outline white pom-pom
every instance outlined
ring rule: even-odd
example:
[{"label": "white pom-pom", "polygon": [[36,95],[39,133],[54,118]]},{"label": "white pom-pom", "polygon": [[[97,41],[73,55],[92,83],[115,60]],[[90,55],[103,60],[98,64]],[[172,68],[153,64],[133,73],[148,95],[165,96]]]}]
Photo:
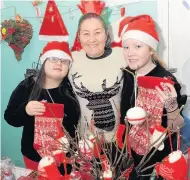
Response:
[{"label": "white pom-pom", "polygon": [[39,171],[41,176],[46,177],[47,176],[45,172],[44,167],[50,166],[51,164],[55,162],[54,158],[50,156],[47,156],[43,157],[40,161],[38,165],[38,171]]},{"label": "white pom-pom", "polygon": [[112,171],[110,170],[106,170],[105,172],[104,170],[103,177],[105,180],[107,179],[111,179],[112,177]]},{"label": "white pom-pom", "polygon": [[38,168],[39,169],[41,169],[45,167],[50,165],[55,162],[53,157],[50,156],[46,156],[42,158],[39,163]]},{"label": "white pom-pom", "polygon": [[129,123],[133,125],[142,124],[145,120],[146,117],[146,113],[144,109],[140,107],[132,107],[134,108],[131,108],[127,111],[126,116],[126,117]]},{"label": "white pom-pom", "polygon": [[163,134],[165,132],[165,128],[159,125],[157,126],[156,126],[153,132],[151,140],[152,141],[150,142],[155,144],[153,145],[156,149],[157,147],[159,151],[162,151],[164,148],[164,143],[162,142],[164,139],[166,135],[166,134],[167,133]]},{"label": "white pom-pom", "polygon": [[176,151],[175,151],[169,154],[169,159],[168,159],[170,163],[173,163],[177,161],[181,158],[182,154],[182,152],[178,150]]}]

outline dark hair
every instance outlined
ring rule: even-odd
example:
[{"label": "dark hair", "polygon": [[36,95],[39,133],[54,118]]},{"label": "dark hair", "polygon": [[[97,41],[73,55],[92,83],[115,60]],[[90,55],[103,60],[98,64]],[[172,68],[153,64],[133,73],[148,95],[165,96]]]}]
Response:
[{"label": "dark hair", "polygon": [[80,18],[78,25],[78,34],[80,31],[81,25],[84,21],[88,19],[93,19],[91,18],[99,20],[102,24],[106,33],[107,37],[106,43],[106,47],[110,47],[111,41],[110,34],[109,36],[108,28],[103,18],[99,15],[95,13],[88,13],[84,15]]},{"label": "dark hair", "polygon": [[35,83],[33,87],[32,91],[29,98],[29,101],[34,100],[38,100],[38,99],[45,84],[45,80],[46,76],[45,71],[45,64],[47,60],[47,58],[42,65],[39,71],[36,76],[32,77],[35,79]]},{"label": "dark hair", "polygon": [[[32,101],[34,100],[38,101],[43,88],[45,83],[46,74],[45,73],[45,64],[47,60],[47,58],[42,65],[41,68],[36,76],[31,77],[31,76],[27,78],[32,78],[34,79],[33,83],[34,83],[33,89],[32,90],[28,101]],[[80,114],[81,114],[80,110],[80,106],[78,101],[73,90],[68,78],[68,75],[66,75],[63,79],[59,86],[59,91],[61,95],[65,95],[68,98],[75,104],[75,108],[77,112],[77,115],[80,119]]]},{"label": "dark hair", "polygon": [[[42,65],[41,68],[36,76],[33,76],[34,81],[34,85],[32,90],[28,101],[37,100],[39,100],[40,95],[45,84],[45,80],[46,76],[45,71],[45,64],[47,60],[47,58]],[[80,118],[80,106],[78,101],[73,90],[68,78],[68,75],[66,75],[63,79],[59,86],[59,91],[61,95],[64,95],[70,99],[75,105],[78,117]],[[29,78],[31,78],[30,76]]]}]

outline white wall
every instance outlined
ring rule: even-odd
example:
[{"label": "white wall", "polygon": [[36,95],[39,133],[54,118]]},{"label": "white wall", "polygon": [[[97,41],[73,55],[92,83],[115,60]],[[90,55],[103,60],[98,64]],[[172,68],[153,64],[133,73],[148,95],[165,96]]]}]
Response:
[{"label": "white wall", "polygon": [[[182,93],[186,93],[189,97],[190,95],[190,9],[189,9],[183,5],[183,0],[157,0],[158,12],[158,21],[159,25],[162,30],[162,34],[164,38],[164,43],[165,44],[160,47],[159,52],[161,53],[161,57],[163,57],[168,66],[168,68],[177,68],[177,72],[174,74],[182,84],[183,88]],[[187,106],[185,108],[185,112],[190,118],[190,101]],[[190,8],[190,0],[186,0],[187,6],[188,4]],[[161,52],[164,50],[163,54]]]}]

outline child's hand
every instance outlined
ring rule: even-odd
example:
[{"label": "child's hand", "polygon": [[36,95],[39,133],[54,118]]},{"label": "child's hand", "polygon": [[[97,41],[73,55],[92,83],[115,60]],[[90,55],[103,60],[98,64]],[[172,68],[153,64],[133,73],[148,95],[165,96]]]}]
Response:
[{"label": "child's hand", "polygon": [[177,96],[176,90],[175,90],[174,86],[168,83],[161,83],[161,85],[163,89],[163,91],[157,86],[156,85],[156,89],[158,93],[159,99],[160,97],[161,102],[163,102],[168,113],[172,112],[178,109]]},{"label": "child's hand", "polygon": [[31,102],[27,102],[29,103],[27,104],[25,109],[27,114],[31,116],[42,115],[43,115],[43,114],[45,111],[45,107],[43,103],[36,101],[29,101]]}]

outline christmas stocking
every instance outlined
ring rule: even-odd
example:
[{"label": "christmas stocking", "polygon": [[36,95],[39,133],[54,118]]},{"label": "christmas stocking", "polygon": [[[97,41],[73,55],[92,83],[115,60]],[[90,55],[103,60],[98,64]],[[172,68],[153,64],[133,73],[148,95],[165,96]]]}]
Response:
[{"label": "christmas stocking", "polygon": [[43,102],[46,108],[46,110],[44,114],[40,116],[35,116],[34,138],[34,147],[37,151],[41,157],[47,156],[48,155],[52,155],[54,151],[60,149],[60,143],[55,140],[56,139],[59,141],[63,140],[64,134],[62,128],[62,123],[64,115],[64,105],[62,104],[46,103]]},{"label": "christmas stocking", "polygon": [[157,127],[156,125],[154,129],[150,128],[149,130],[151,135],[151,144],[153,144],[153,147],[158,148],[159,151],[162,151],[164,148],[164,143],[162,142],[164,139],[166,135],[166,131],[165,131],[166,129],[161,126],[158,125]]},{"label": "christmas stocking", "polygon": [[[155,88],[157,86],[162,90],[163,90],[160,84],[161,82],[166,83],[174,84],[171,80],[163,78],[158,77],[144,76],[140,76],[142,77],[138,77],[137,81],[138,87],[138,93],[136,101],[136,106],[143,108],[146,112],[146,122],[142,124],[138,125],[140,124],[133,125],[129,133],[131,146],[134,151],[138,154],[140,155],[144,155],[147,151],[149,151],[148,147],[151,143],[151,134],[149,134],[149,128],[155,129],[156,125],[161,125],[163,112],[164,103],[160,101],[159,96],[158,98],[157,92]],[[138,115],[134,114],[135,118]]]},{"label": "christmas stocking", "polygon": [[187,176],[188,169],[187,162],[184,156],[180,150],[178,150],[171,153],[165,158],[164,158],[162,162],[157,164],[156,167],[156,172],[157,176],[159,175],[163,177],[164,179],[169,180],[185,180],[186,174]]},{"label": "christmas stocking", "polygon": [[43,157],[40,161],[38,167],[39,175],[38,179],[42,179],[47,178],[49,180],[59,180],[63,179],[58,169],[55,161],[53,157],[49,156],[45,156],[47,157]]}]

